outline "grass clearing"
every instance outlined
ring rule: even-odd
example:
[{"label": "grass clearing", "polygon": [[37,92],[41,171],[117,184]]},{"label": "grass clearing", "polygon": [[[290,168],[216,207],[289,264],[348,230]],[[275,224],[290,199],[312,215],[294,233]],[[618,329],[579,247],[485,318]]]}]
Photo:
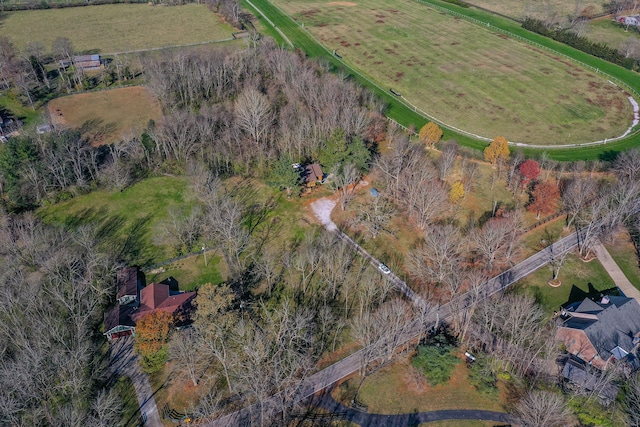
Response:
[{"label": "grass clearing", "polygon": [[605,244],[607,250],[628,279],[636,288],[640,290],[640,270],[638,254],[627,232],[623,232],[618,235],[614,241],[616,243]]},{"label": "grass clearing", "polygon": [[0,22],[0,32],[10,38],[19,49],[23,49],[28,42],[41,42],[48,51],[53,41],[59,37],[68,37],[77,52],[111,53],[194,43],[229,38],[234,29],[211,11],[203,4],[187,4],[179,6],[153,6],[146,4],[111,4],[95,6],[11,12],[7,13]]},{"label": "grass clearing", "polygon": [[228,270],[221,256],[217,255],[215,251],[207,250],[207,265],[205,266],[204,258],[202,254],[193,256],[165,265],[160,268],[154,269],[146,274],[147,283],[159,282],[167,278],[172,277],[177,280],[180,291],[192,291],[207,283],[218,284],[222,283],[228,275]]},{"label": "grass clearing", "polygon": [[624,27],[614,22],[610,16],[590,21],[589,24],[588,29],[585,35],[588,39],[597,42],[602,42],[613,48],[618,49],[622,43],[622,42],[631,37],[640,38],[640,33],[631,27],[628,31],[625,31]]},{"label": "grass clearing", "polygon": [[139,135],[148,124],[149,120],[159,120],[162,116],[162,111],[158,101],[147,88],[139,86],[129,87],[71,95],[55,99],[46,104],[53,123],[57,126],[67,126],[78,129],[88,122],[95,123],[90,128],[91,137],[96,144],[107,144],[119,141],[129,135]]},{"label": "grass clearing", "polygon": [[118,379],[114,387],[118,396],[121,401],[123,406],[123,410],[121,419],[122,421],[120,425],[123,427],[131,427],[138,426],[139,416],[140,418],[139,405],[133,383],[129,377],[121,376]]},{"label": "grass clearing", "polygon": [[[401,360],[370,375],[364,382],[359,394],[358,399],[369,407],[369,412],[376,413],[391,414],[440,410],[447,409],[480,409],[496,411],[504,411],[503,404],[494,397],[488,397],[481,394],[468,382],[468,369],[465,363],[459,363],[454,370],[451,378],[446,384],[435,386],[424,385],[418,392],[408,379],[411,374],[410,365],[406,359]],[[349,381],[359,381],[358,377]]]},{"label": "grass clearing", "polygon": [[144,266],[159,262],[172,256],[171,249],[154,243],[153,236],[155,230],[166,216],[170,207],[183,206],[190,201],[184,199],[188,180],[183,177],[162,176],[144,180],[120,192],[97,191],[54,205],[39,209],[38,214],[45,222],[64,225],[74,228],[86,224],[95,224],[110,250],[119,251],[121,257],[129,264]]},{"label": "grass clearing", "polygon": [[549,266],[545,266],[516,283],[513,287],[515,292],[523,292],[533,295],[538,303],[550,314],[558,310],[561,305],[571,300],[582,300],[588,292],[597,292],[616,287],[614,282],[596,258],[589,262],[583,262],[576,254],[572,253],[567,256],[558,276],[562,283],[559,287],[553,288],[547,283],[553,277]]},{"label": "grass clearing", "polygon": [[328,3],[288,0],[281,0],[277,3],[330,49],[337,49],[347,63],[387,88],[391,87],[408,96],[410,101],[431,115],[461,129],[487,137],[505,135],[509,140],[546,145],[583,142],[618,136],[631,124],[632,107],[622,91],[609,84],[606,79],[547,52],[464,20],[435,10],[422,3],[402,0],[391,9],[384,0],[377,0],[345,6]]}]

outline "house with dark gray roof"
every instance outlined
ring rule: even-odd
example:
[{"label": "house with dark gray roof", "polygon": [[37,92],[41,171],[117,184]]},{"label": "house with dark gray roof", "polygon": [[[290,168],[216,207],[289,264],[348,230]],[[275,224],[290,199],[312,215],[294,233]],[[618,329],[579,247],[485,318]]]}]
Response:
[{"label": "house with dark gray roof", "polygon": [[588,364],[601,370],[605,370],[611,361],[620,361],[631,370],[635,370],[639,365],[637,357],[637,349],[640,342],[640,306],[635,299],[617,296],[604,296],[598,301],[593,301],[588,298],[565,307],[562,313],[563,322],[557,329],[556,338],[565,343],[568,352]]}]

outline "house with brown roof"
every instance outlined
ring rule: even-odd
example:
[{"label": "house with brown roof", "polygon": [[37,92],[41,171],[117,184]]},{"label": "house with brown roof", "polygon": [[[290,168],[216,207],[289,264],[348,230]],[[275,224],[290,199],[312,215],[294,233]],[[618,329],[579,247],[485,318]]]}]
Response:
[{"label": "house with brown roof", "polygon": [[136,323],[143,317],[153,312],[160,311],[171,313],[182,317],[187,316],[191,310],[191,301],[196,297],[196,292],[184,292],[172,293],[168,285],[160,283],[152,283],[141,290],[140,295],[140,304],[136,311],[131,316]]},{"label": "house with brown roof", "polygon": [[153,283],[144,287],[144,273],[137,267],[129,267],[117,272],[118,286],[117,296],[118,304],[106,312],[104,316],[104,334],[110,341],[123,336],[134,335],[136,323],[143,317],[156,311],[162,311],[174,314],[179,322],[189,321],[189,316],[192,310],[192,300],[196,297],[196,292],[172,292],[168,284],[160,283]]},{"label": "house with brown roof", "polygon": [[124,305],[137,302],[139,290],[144,287],[145,283],[144,273],[136,265],[131,267],[127,267],[119,271],[117,275],[117,292],[116,297],[119,304]]},{"label": "house with brown roof", "polygon": [[302,173],[303,183],[308,187],[315,187],[317,184],[323,182],[324,176],[320,165],[316,163],[313,164],[310,164],[305,166]]},{"label": "house with brown roof", "polygon": [[612,361],[619,361],[630,370],[634,370],[640,367],[640,363],[637,358],[637,352],[640,341],[640,306],[635,299],[618,296],[604,296],[599,301],[594,301],[588,298],[569,305],[563,309],[562,314],[563,323],[557,328],[556,338],[565,344],[568,352],[583,361],[587,364],[601,370],[605,370]]},{"label": "house with brown roof", "polygon": [[133,335],[135,334],[135,322],[132,320],[131,315],[136,307],[133,305],[122,305],[118,304],[106,312],[104,316],[104,335],[111,341],[121,337]]}]

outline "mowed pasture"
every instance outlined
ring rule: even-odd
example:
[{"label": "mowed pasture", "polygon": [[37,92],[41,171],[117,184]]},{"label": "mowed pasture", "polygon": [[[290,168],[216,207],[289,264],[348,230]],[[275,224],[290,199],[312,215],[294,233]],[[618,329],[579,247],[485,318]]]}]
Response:
[{"label": "mowed pasture", "polygon": [[189,4],[178,6],[166,6],[142,4],[113,4],[107,5],[41,10],[22,11],[6,13],[0,21],[0,33],[9,37],[18,48],[22,49],[30,42],[41,42],[46,50],[50,50],[53,41],[60,36],[68,38],[77,52],[113,53],[144,49],[182,45],[230,38],[234,29],[203,4]]},{"label": "mowed pasture", "polygon": [[[148,124],[149,120],[159,120],[162,116],[162,111],[158,100],[151,94],[147,88],[139,86],[132,86],[123,88],[72,95],[55,99],[46,104],[52,121],[57,127],[85,128],[95,144],[113,143],[129,136],[139,135]],[[90,126],[83,126],[90,122]]]},{"label": "mowed pasture", "polygon": [[301,23],[329,49],[336,49],[346,62],[384,87],[392,88],[429,115],[457,128],[488,138],[503,135],[511,141],[543,145],[550,145],[587,142],[620,136],[632,122],[632,106],[623,91],[607,82],[605,78],[551,53],[462,19],[435,10],[424,4],[407,0],[399,0],[391,6],[385,0],[372,0],[365,3],[277,0],[277,4]]}]

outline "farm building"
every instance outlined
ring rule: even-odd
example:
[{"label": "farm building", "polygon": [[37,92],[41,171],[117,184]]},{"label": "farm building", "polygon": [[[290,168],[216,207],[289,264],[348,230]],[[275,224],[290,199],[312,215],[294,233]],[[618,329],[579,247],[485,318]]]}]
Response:
[{"label": "farm building", "polygon": [[86,71],[93,70],[97,70],[101,69],[102,65],[101,64],[100,55],[94,54],[96,55],[86,55],[74,56],[72,61],[66,60],[60,60],[60,66],[65,68],[73,64],[78,68]]},{"label": "farm building", "polygon": [[640,15],[635,15],[637,16],[619,16],[615,18],[615,21],[621,24],[628,26],[636,26],[636,27],[640,26]]}]

